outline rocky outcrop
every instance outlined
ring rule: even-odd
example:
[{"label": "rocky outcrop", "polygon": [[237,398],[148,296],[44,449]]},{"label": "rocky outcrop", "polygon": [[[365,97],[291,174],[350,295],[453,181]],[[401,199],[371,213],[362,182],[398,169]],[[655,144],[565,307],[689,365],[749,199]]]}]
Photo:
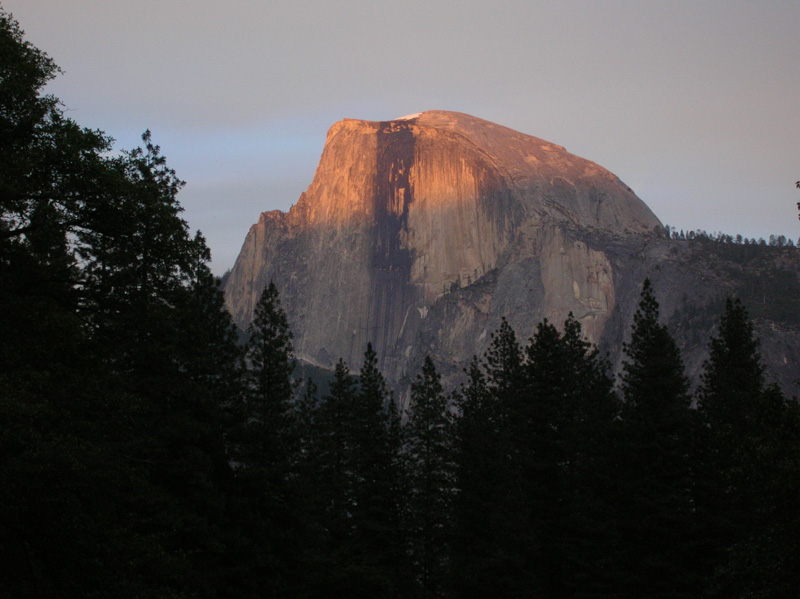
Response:
[{"label": "rocky outcrop", "polygon": [[551,143],[464,114],[434,111],[385,122],[345,120],[331,126],[314,180],[288,213],[265,212],[250,230],[226,285],[226,302],[237,324],[246,328],[261,290],[272,279],[278,287],[295,335],[295,350],[301,360],[330,369],[340,357],[357,368],[368,341],[374,344],[384,373],[395,383],[415,374],[426,352],[435,356],[445,375],[455,376],[470,357],[484,350],[501,319],[506,317],[524,341],[544,317],[560,324],[571,311],[582,324],[588,339],[617,349],[624,337],[643,277],[673,272],[683,294],[695,287],[711,298],[720,293],[681,269],[668,240],[659,239],[660,222],[646,205],[612,173]]}]

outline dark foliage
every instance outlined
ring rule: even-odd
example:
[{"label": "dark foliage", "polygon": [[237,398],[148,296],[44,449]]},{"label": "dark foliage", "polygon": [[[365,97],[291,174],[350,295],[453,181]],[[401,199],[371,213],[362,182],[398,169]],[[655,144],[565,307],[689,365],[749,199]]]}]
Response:
[{"label": "dark foliage", "polygon": [[111,157],[109,140],[100,133],[82,128],[64,116],[57,99],[39,93],[58,70],[44,54],[23,40],[21,31],[8,14],[0,13],[1,73],[0,142],[0,331],[0,437],[3,517],[0,521],[4,592],[10,596],[212,596],[224,574],[223,549],[228,540],[225,507],[230,474],[224,440],[229,411],[239,386],[238,353],[219,290],[205,265],[209,255],[201,236],[190,237],[176,200],[181,184],[146,133],[143,148]]},{"label": "dark foliage", "polygon": [[754,597],[759,596],[790,596],[800,589],[797,558],[798,516],[800,501],[797,472],[800,447],[798,432],[798,403],[786,401],[776,387],[765,385],[758,347],[746,310],[738,300],[728,300],[716,334],[711,340],[698,397],[699,409],[703,425],[703,454],[697,465],[703,468],[703,493],[698,504],[706,519],[707,535],[714,540],[715,572],[712,581],[714,596]]}]

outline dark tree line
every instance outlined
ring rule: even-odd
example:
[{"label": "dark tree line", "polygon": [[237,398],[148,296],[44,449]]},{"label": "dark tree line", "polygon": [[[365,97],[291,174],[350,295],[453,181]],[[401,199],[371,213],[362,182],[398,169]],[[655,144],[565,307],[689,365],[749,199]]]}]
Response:
[{"label": "dark tree line", "polygon": [[181,183],[146,132],[142,148],[113,154],[111,139],[67,119],[57,99],[42,92],[59,70],[47,56],[28,43],[9,14],[0,12],[0,597],[760,597],[797,597],[800,520],[800,416],[797,404],[766,383],[751,325],[741,303],[729,301],[720,322],[698,392],[690,395],[677,346],[659,320],[655,291],[645,282],[619,387],[572,317],[559,327],[544,321],[524,347],[504,320],[485,355],[472,361],[461,389],[447,393],[432,360],[426,359],[402,406],[389,390],[370,345],[356,374],[340,360],[327,393],[320,395],[312,381],[295,381],[291,332],[274,284],[260,298],[246,344],[240,347],[217,282],[207,267],[209,252],[201,235],[191,235],[177,200]]},{"label": "dark tree line", "polygon": [[[654,289],[646,280],[625,351],[623,373],[617,387],[603,356],[583,339],[580,326],[571,316],[560,328],[544,321],[524,347],[504,320],[482,359],[475,359],[467,371],[467,381],[457,392],[446,394],[433,362],[428,358],[411,387],[408,408],[401,414],[378,369],[371,345],[356,378],[340,360],[328,395],[318,398],[310,382],[282,412],[290,417],[272,428],[273,434],[286,439],[284,475],[254,494],[256,498],[285,487],[291,509],[275,504],[270,515],[280,517],[259,536],[267,547],[284,549],[254,588],[256,597],[277,590],[278,596],[483,597],[793,597],[798,589],[798,474],[800,470],[800,410],[766,382],[751,324],[740,301],[728,301],[710,346],[700,388],[691,395],[677,345],[661,322]],[[259,321],[276,323],[279,338],[290,338],[272,286],[263,295],[258,314],[276,310],[280,317]],[[280,354],[282,381],[290,381],[285,343]],[[248,353],[265,334],[254,326]],[[275,535],[281,531],[289,540],[288,550]]]},{"label": "dark tree line", "polygon": [[752,246],[787,247],[792,248],[796,247],[795,241],[783,235],[770,235],[768,239],[760,238],[750,238],[744,237],[740,234],[733,235],[720,232],[716,232],[710,233],[702,229],[684,231],[683,229],[678,230],[673,228],[666,224],[660,231],[662,235],[668,239],[690,241],[694,240],[704,242],[711,242],[719,244],[726,244]]}]

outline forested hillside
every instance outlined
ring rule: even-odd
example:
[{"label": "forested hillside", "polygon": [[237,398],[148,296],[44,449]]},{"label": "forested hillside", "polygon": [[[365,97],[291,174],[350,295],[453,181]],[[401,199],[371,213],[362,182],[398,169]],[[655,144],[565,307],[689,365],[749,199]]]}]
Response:
[{"label": "forested hillside", "polygon": [[578,322],[541,323],[530,340],[520,342],[504,320],[484,356],[475,358],[460,389],[444,390],[434,362],[428,358],[412,384],[408,409],[398,408],[368,344],[356,372],[340,359],[328,391],[319,394],[312,381],[296,381],[291,332],[275,285],[265,287],[243,346],[225,308],[202,235],[191,235],[177,199],[181,184],[147,131],[141,148],[116,152],[108,136],[76,124],[43,86],[59,73],[51,59],[27,42],[12,16],[0,11],[0,597],[579,597],[796,597],[800,588],[800,414],[798,404],[767,383],[747,311],[734,299],[721,311],[699,391],[690,396],[678,346],[662,323],[655,289],[645,279],[620,381],[613,378],[604,357],[584,340]]}]

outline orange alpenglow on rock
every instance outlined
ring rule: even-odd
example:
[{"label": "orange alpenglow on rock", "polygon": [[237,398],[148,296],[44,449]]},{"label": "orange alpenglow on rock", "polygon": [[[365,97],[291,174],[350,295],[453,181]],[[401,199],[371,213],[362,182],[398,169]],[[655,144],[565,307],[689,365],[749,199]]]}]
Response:
[{"label": "orange alpenglow on rock", "polygon": [[372,342],[388,380],[397,381],[412,372],[427,352],[455,369],[484,349],[501,318],[506,316],[524,340],[543,317],[560,324],[571,311],[584,327],[587,338],[597,342],[615,305],[615,275],[610,259],[591,235],[648,237],[661,223],[645,204],[613,174],[594,163],[571,154],[562,147],[465,114],[441,111],[430,111],[382,122],[346,119],[331,126],[314,179],[289,212],[265,212],[249,232],[226,286],[226,302],[238,325],[246,327],[263,287],[274,279],[294,330],[296,355],[303,361],[329,368],[341,357],[353,366],[359,364],[367,342]]}]

